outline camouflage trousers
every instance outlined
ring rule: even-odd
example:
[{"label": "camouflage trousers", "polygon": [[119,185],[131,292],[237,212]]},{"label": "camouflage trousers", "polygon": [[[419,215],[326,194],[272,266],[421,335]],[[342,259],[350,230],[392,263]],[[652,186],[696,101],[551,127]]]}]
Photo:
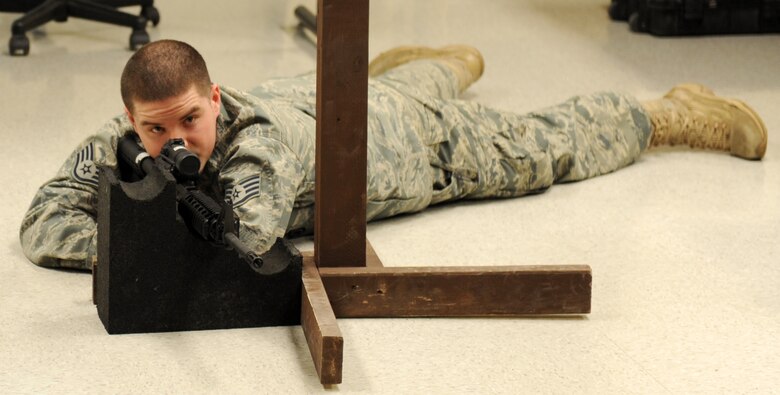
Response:
[{"label": "camouflage trousers", "polygon": [[495,197],[511,197],[543,191],[554,183],[578,181],[611,172],[632,163],[648,145],[652,129],[649,117],[637,100],[624,94],[608,92],[574,97],[561,104],[525,114],[497,110],[474,102],[458,100],[458,82],[453,72],[440,63],[432,61],[415,61],[391,70],[376,79],[412,97],[426,107],[431,118],[430,131],[423,131],[421,138],[428,146],[434,191],[431,204],[457,199],[475,199]]},{"label": "camouflage trousers", "polygon": [[[627,95],[609,92],[574,97],[561,104],[526,114],[498,110],[470,101],[458,100],[458,77],[445,65],[434,60],[418,60],[400,66],[370,80],[368,96],[369,161],[367,218],[371,220],[424,209],[428,205],[453,200],[519,196],[543,191],[554,183],[576,181],[611,172],[632,163],[648,145],[651,129],[649,117],[638,101]],[[315,73],[272,80],[252,90],[252,94],[262,99],[287,99],[304,112],[316,117]],[[294,223],[308,222],[302,219]]]}]

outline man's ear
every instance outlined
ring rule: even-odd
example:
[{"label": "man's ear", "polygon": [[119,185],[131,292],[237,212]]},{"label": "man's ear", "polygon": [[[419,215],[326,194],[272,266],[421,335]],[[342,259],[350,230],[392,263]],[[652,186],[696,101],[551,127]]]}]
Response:
[{"label": "man's ear", "polygon": [[132,125],[135,130],[136,128],[136,132],[137,132],[135,119],[134,118],[132,114],[127,108],[128,107],[124,107],[124,111],[128,119]]},{"label": "man's ear", "polygon": [[215,114],[219,115],[221,107],[221,94],[220,89],[218,85],[213,82],[211,86],[210,98],[213,110]]}]

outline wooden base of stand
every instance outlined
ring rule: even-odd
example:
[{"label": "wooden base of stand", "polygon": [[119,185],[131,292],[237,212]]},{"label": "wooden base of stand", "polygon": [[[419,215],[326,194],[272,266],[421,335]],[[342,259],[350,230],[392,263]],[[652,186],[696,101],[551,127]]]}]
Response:
[{"label": "wooden base of stand", "polygon": [[317,268],[312,253],[303,253],[304,279],[301,323],[322,384],[340,384],[344,342],[335,318],[464,317],[508,317],[533,315],[586,314],[590,312],[591,290],[591,268],[583,265],[555,266],[420,267],[384,267],[367,241],[367,267],[343,267]]},{"label": "wooden base of stand", "polygon": [[518,316],[533,314],[585,314],[590,312],[591,271],[588,266],[433,267],[395,268],[384,267],[366,239],[368,66],[368,0],[318,0],[317,29],[316,181],[315,190],[314,253],[304,257],[304,278],[301,322],[322,384],[340,384],[343,355],[343,339],[336,323],[336,317],[439,317]]}]

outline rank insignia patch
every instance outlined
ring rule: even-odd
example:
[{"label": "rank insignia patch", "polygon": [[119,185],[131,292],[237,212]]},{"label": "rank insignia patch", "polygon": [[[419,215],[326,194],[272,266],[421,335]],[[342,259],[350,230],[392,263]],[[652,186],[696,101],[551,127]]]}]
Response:
[{"label": "rank insignia patch", "polygon": [[76,181],[96,187],[98,186],[98,170],[96,165],[94,162],[94,143],[90,143],[81,150],[77,155],[75,163],[72,172],[72,176]]},{"label": "rank insignia patch", "polygon": [[238,208],[253,198],[259,196],[260,184],[260,175],[254,175],[245,178],[232,187],[228,188],[225,193],[225,198],[227,202],[231,204],[234,208]]}]

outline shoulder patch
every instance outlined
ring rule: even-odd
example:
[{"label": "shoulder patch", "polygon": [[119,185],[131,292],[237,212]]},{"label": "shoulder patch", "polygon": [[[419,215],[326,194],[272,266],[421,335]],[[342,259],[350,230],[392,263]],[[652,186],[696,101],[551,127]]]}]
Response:
[{"label": "shoulder patch", "polygon": [[237,208],[243,205],[250,200],[258,196],[259,196],[260,186],[260,175],[253,175],[243,179],[231,187],[227,188],[225,192],[225,200],[235,208]]},{"label": "shoulder patch", "polygon": [[72,177],[78,182],[96,187],[98,186],[98,169],[94,162],[94,143],[91,142],[86,146],[77,154],[72,172]]}]

